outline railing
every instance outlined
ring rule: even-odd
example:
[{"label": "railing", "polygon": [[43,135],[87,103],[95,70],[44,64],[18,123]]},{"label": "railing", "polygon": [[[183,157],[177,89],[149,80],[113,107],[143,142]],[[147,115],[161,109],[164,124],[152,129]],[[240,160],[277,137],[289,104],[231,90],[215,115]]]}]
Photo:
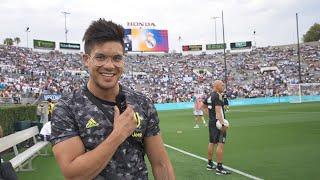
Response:
[{"label": "railing", "polygon": [[13,104],[13,98],[9,97],[0,97],[0,105]]},{"label": "railing", "polygon": [[[280,97],[269,97],[249,98],[236,98],[238,99],[229,100],[229,105],[232,106],[255,105],[262,104],[268,104],[285,103],[289,103],[292,98],[297,98],[293,96],[282,96]],[[158,111],[165,110],[169,110],[188,109],[193,108],[194,106],[193,102],[183,102],[179,103],[169,103],[159,104],[155,104],[155,106]],[[312,96],[301,96],[302,102],[311,102],[320,101],[320,95],[316,95]]]}]

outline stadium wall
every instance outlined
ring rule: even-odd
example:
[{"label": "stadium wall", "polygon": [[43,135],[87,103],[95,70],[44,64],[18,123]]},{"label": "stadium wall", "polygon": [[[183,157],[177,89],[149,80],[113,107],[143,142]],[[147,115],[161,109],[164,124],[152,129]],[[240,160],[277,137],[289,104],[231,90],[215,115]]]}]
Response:
[{"label": "stadium wall", "polygon": [[[231,106],[239,106],[248,105],[267,104],[286,103],[290,103],[292,99],[296,99],[300,97],[292,96],[284,96],[282,97],[269,97],[249,98],[238,98],[240,99],[229,100],[230,107]],[[155,106],[158,111],[165,110],[169,110],[188,109],[193,108],[193,102],[182,102],[180,103],[169,103],[159,104],[155,104]],[[302,102],[309,102],[320,101],[320,95],[316,95],[314,96],[302,96],[301,99]]]}]

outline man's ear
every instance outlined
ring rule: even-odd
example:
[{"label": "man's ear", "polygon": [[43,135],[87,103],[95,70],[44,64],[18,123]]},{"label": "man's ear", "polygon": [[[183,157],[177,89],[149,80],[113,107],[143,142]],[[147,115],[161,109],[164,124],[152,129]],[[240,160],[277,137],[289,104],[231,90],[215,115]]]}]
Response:
[{"label": "man's ear", "polygon": [[90,59],[90,58],[87,54],[83,54],[82,56],[82,60],[85,67],[88,67]]}]

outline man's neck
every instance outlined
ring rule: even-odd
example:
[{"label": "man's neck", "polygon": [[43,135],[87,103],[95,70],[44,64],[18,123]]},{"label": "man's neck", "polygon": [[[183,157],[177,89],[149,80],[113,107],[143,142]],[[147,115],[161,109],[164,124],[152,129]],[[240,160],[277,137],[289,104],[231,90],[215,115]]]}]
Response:
[{"label": "man's neck", "polygon": [[93,84],[93,82],[89,80],[89,83],[88,81],[87,86],[90,92],[95,96],[103,100],[111,102],[115,102],[116,101],[116,97],[119,93],[120,87],[119,89],[119,84],[116,85],[112,88],[107,89],[103,89]]}]

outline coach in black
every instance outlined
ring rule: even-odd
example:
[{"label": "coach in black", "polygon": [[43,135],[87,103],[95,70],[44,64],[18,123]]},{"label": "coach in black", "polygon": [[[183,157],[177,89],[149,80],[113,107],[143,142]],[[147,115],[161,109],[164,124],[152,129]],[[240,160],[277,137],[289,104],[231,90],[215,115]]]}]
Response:
[{"label": "coach in black", "polygon": [[[209,114],[209,133],[208,156],[208,160],[207,169],[210,170],[216,169],[216,174],[223,175],[230,174],[230,172],[223,168],[222,164],[223,152],[224,145],[226,138],[226,132],[227,128],[224,124],[224,116],[223,105],[224,107],[222,93],[224,89],[224,84],[221,80],[216,80],[213,84],[213,91],[209,96],[204,102],[204,106],[203,107],[206,114]],[[217,143],[216,157],[217,165],[216,168],[213,164],[212,159],[214,148],[214,147]],[[220,130],[216,127],[216,123],[218,120],[222,124],[222,128]]]},{"label": "coach in black", "polygon": [[124,31],[123,27],[112,22],[102,19],[93,22],[86,31],[83,39],[84,41],[85,54],[83,56],[83,62],[88,69],[90,75],[89,80],[86,86],[59,100],[53,113],[52,122],[52,137],[53,151],[62,172],[66,179],[80,179],[87,180],[91,179],[134,180],[143,180],[148,179],[148,173],[144,158],[146,152],[151,163],[153,175],[156,179],[170,180],[175,178],[172,166],[166,153],[160,133],[158,115],[150,99],[143,95],[119,84],[119,79],[124,70]]}]

